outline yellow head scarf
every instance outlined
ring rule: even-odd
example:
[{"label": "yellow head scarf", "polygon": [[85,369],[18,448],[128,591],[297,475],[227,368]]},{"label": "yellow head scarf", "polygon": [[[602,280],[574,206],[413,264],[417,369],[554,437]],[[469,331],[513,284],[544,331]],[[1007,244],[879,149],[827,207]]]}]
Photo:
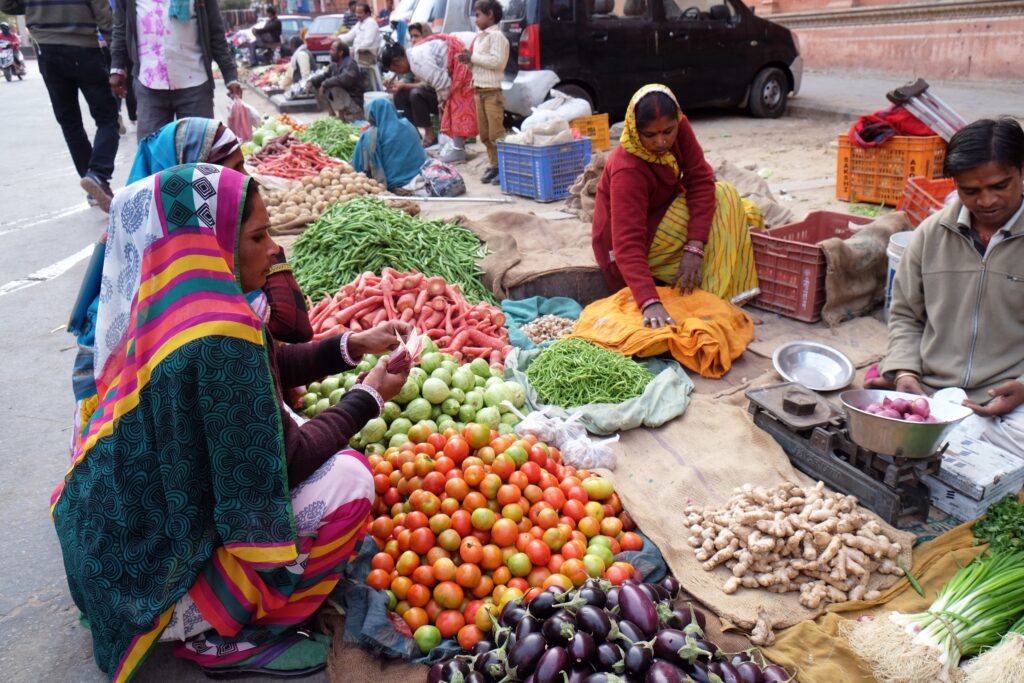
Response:
[{"label": "yellow head scarf", "polygon": [[627,110],[624,129],[620,137],[620,144],[625,151],[647,162],[672,167],[677,176],[681,171],[674,155],[670,152],[661,155],[657,155],[647,150],[640,139],[635,112],[637,105],[643,97],[654,92],[662,92],[672,99],[680,110],[679,121],[684,118],[677,100],[669,88],[660,84],[649,84],[637,91],[632,97]]}]

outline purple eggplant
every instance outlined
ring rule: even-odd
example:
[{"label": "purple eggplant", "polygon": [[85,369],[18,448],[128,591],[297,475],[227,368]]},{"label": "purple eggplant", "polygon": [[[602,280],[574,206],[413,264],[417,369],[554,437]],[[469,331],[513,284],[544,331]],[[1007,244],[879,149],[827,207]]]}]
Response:
[{"label": "purple eggplant", "polygon": [[607,603],[607,594],[601,589],[599,585],[589,585],[585,584],[580,590],[578,594],[579,598],[586,601],[586,604],[600,608],[604,608]]},{"label": "purple eggplant", "polygon": [[682,631],[674,629],[662,629],[654,640],[654,656],[679,666],[684,666],[692,664],[699,658],[710,659],[715,649],[710,646],[706,648],[701,646],[705,643],[696,639]]},{"label": "purple eggplant", "polygon": [[764,677],[760,668],[754,662],[748,661],[744,661],[737,665],[736,668],[742,683],[764,683]]},{"label": "purple eggplant", "polygon": [[544,636],[540,634],[530,634],[515,644],[509,651],[507,661],[508,673],[515,678],[524,678],[533,673],[538,662],[546,650],[546,642]]},{"label": "purple eggplant", "polygon": [[626,620],[620,620],[617,625],[618,630],[620,635],[628,640],[629,643],[641,642],[647,640],[647,636],[643,633],[639,627],[630,621]]},{"label": "purple eggplant", "polygon": [[534,675],[536,683],[562,683],[563,679],[563,673],[568,672],[570,661],[567,651],[562,647],[556,646],[547,650],[542,656],[538,662],[534,672]]},{"label": "purple eggplant", "polygon": [[564,645],[568,644],[577,631],[577,623],[570,614],[563,610],[548,618],[543,624],[540,631],[548,643],[560,645]]},{"label": "purple eggplant", "polygon": [[687,669],[687,670],[692,679],[698,683],[720,683],[712,678],[713,675],[717,679],[717,676],[708,670],[705,662],[696,662]]},{"label": "purple eggplant", "polygon": [[471,671],[464,679],[464,683],[489,683],[489,679],[488,679],[482,674],[475,671]]},{"label": "purple eggplant", "polygon": [[787,683],[793,680],[792,676],[783,667],[773,664],[765,667],[762,672],[764,683]]},{"label": "purple eggplant", "polygon": [[596,650],[597,668],[602,671],[611,672],[614,666],[620,662],[623,658],[623,651],[617,644],[606,642],[598,645]]},{"label": "purple eggplant", "polygon": [[730,660],[733,665],[738,667],[740,663],[745,662],[751,661],[749,655],[745,652],[734,653]]},{"label": "purple eggplant", "polygon": [[481,640],[476,643],[471,650],[471,653],[475,655],[481,655],[492,650],[497,649],[495,643],[489,640]]},{"label": "purple eggplant", "polygon": [[659,626],[657,613],[654,603],[646,593],[638,587],[629,585],[623,584],[619,597],[619,604],[620,612],[623,618],[634,623],[643,632],[646,637],[654,636]]},{"label": "purple eggplant", "polygon": [[703,635],[706,624],[706,616],[702,611],[694,607],[691,603],[687,603],[684,607],[674,608],[673,612],[679,619],[682,625],[681,629],[693,635]]},{"label": "purple eggplant", "polygon": [[667,591],[671,599],[675,600],[678,596],[681,588],[677,579],[669,573],[658,584]]},{"label": "purple eggplant", "polygon": [[680,669],[671,663],[661,660],[655,660],[648,669],[645,678],[645,683],[681,683],[687,679],[687,675]]},{"label": "purple eggplant", "polygon": [[451,681],[457,678],[464,679],[470,672],[470,668],[466,662],[460,659],[451,659],[442,666],[441,677],[442,681]]},{"label": "purple eggplant", "polygon": [[625,673],[631,676],[640,676],[644,675],[653,662],[653,654],[651,649],[644,645],[638,644],[634,644],[627,649],[624,657]]},{"label": "purple eggplant", "polygon": [[594,672],[593,668],[587,664],[572,666],[568,674],[566,683],[584,683],[588,677],[592,675]]},{"label": "purple eggplant", "polygon": [[478,656],[474,667],[476,671],[484,675],[489,681],[498,681],[505,677],[506,669],[501,650],[493,650]]},{"label": "purple eggplant", "polygon": [[428,672],[427,683],[441,683],[443,664],[441,663],[436,663],[430,667]]},{"label": "purple eggplant", "polygon": [[621,586],[613,586],[607,591],[605,608],[610,609],[615,608],[618,604],[619,595],[621,590]]},{"label": "purple eggplant", "polygon": [[640,587],[651,599],[652,601],[656,603],[664,601],[666,602],[670,602],[671,598],[667,590],[666,590],[658,584],[644,583]]},{"label": "purple eggplant", "polygon": [[542,623],[536,619],[530,616],[524,616],[515,627],[516,638],[520,640],[531,633],[541,633]]},{"label": "purple eggplant", "polygon": [[555,605],[558,597],[554,591],[543,591],[534,598],[530,603],[528,607],[528,612],[537,619],[544,620],[553,615],[556,609]]},{"label": "purple eggplant", "polygon": [[526,610],[521,607],[514,601],[509,601],[502,610],[499,617],[499,623],[503,626],[513,628],[527,615]]},{"label": "purple eggplant", "polygon": [[578,664],[585,664],[591,662],[596,652],[596,644],[593,636],[589,633],[580,631],[574,635],[568,645],[567,650],[571,660]]},{"label": "purple eggplant", "polygon": [[743,683],[742,679],[737,668],[727,661],[716,662],[714,663],[718,664],[721,672],[719,675],[722,680],[722,683]]},{"label": "purple eggplant", "polygon": [[596,672],[591,674],[585,679],[583,683],[622,683],[624,679],[611,673],[603,672]]},{"label": "purple eggplant", "polygon": [[585,605],[580,607],[576,615],[576,626],[579,630],[591,634],[596,642],[602,642],[609,638],[609,635],[614,633],[612,629],[612,623],[606,612],[600,608],[590,605]]},{"label": "purple eggplant", "polygon": [[721,662],[709,662],[706,667],[708,672],[715,674],[717,676],[722,676]]}]

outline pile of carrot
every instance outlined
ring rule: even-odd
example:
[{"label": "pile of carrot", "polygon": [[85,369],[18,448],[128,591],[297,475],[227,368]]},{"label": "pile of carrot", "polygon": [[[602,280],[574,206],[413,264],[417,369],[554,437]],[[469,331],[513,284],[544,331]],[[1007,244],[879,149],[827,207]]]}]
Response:
[{"label": "pile of carrot", "polygon": [[292,142],[285,151],[260,161],[256,168],[258,174],[274,176],[289,179],[299,179],[310,176],[316,176],[325,168],[340,166],[340,162],[333,160],[322,152],[319,147],[311,143],[304,143]]},{"label": "pile of carrot", "polygon": [[413,324],[419,332],[432,338],[442,352],[451,354],[462,363],[483,357],[491,366],[501,366],[512,348],[504,325],[505,317],[500,308],[483,302],[473,305],[467,302],[458,284],[448,284],[443,277],[429,277],[417,272],[407,273],[384,267],[381,277],[369,271],[362,274],[353,282],[344,286],[333,296],[326,297],[311,309],[310,316],[316,340],[347,331],[362,331],[389,320],[401,320]]}]

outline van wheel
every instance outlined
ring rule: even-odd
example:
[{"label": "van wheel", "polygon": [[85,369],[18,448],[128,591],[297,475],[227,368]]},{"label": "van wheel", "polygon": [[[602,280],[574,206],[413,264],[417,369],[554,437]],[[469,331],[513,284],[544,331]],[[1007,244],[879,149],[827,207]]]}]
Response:
[{"label": "van wheel", "polygon": [[557,90],[565,94],[570,97],[585,100],[590,104],[591,112],[595,112],[594,105],[594,100],[587,90],[578,85],[572,84],[559,84],[554,87],[553,90]]},{"label": "van wheel", "polygon": [[753,80],[750,93],[749,108],[753,116],[760,118],[779,118],[785,111],[788,97],[789,85],[787,77],[781,69],[774,67],[769,67],[759,72]]}]

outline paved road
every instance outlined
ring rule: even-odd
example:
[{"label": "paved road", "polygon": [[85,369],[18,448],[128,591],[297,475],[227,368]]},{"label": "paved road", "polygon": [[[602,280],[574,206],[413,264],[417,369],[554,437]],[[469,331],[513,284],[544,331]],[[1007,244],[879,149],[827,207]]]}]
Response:
[{"label": "paved road", "polygon": [[[66,471],[72,401],[70,390],[73,339],[63,330],[94,242],[106,225],[106,215],[87,204],[34,62],[29,61],[30,75],[24,82],[0,83],[4,128],[4,167],[0,177],[0,359],[0,387],[4,388],[0,420],[0,550],[0,680],[6,683],[98,683],[106,679],[93,662],[90,634],[78,622],[78,612],[70,598],[64,576],[60,550],[47,510],[50,492]],[[207,680],[192,664],[174,659],[167,644],[158,647],[136,679],[142,683]],[[113,186],[123,186],[136,148],[133,132],[121,139]],[[305,680],[322,683],[329,679],[323,675]],[[218,103],[222,108],[225,101],[221,90]],[[86,114],[87,128],[92,134],[91,122]]]}]

